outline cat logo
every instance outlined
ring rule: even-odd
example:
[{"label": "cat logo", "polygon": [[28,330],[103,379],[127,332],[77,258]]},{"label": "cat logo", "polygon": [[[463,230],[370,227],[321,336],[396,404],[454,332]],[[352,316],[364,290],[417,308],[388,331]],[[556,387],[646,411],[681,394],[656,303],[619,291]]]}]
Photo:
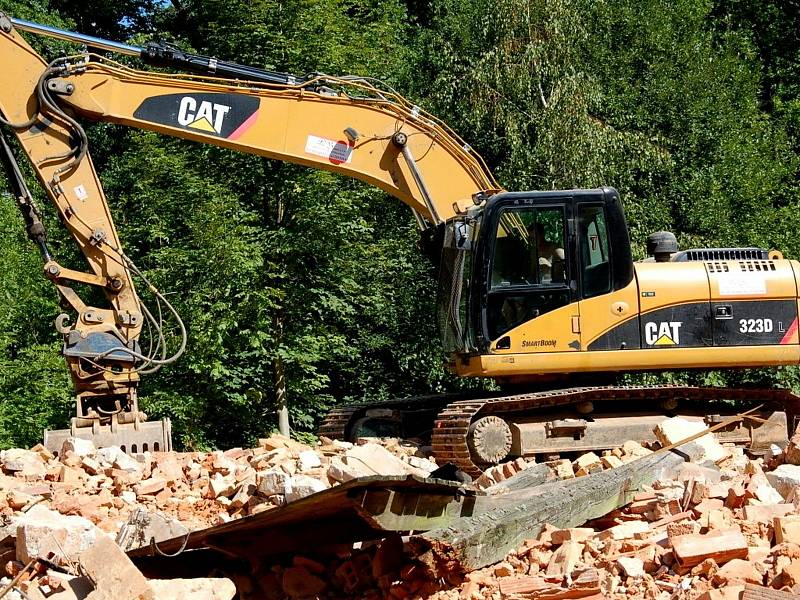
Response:
[{"label": "cat logo", "polygon": [[198,103],[196,99],[190,96],[185,96],[180,101],[177,119],[180,125],[212,133],[221,134],[224,118],[230,112],[231,107],[223,104],[219,104],[208,101],[202,101]]},{"label": "cat logo", "polygon": [[653,346],[673,346],[681,344],[679,335],[682,322],[647,322],[645,325],[645,340],[648,345]]},{"label": "cat logo", "polygon": [[183,93],[152,96],[143,100],[134,113],[136,119],[170,127],[232,140],[240,139],[258,120],[260,101],[258,97],[237,94],[215,93],[199,93],[187,94]]}]

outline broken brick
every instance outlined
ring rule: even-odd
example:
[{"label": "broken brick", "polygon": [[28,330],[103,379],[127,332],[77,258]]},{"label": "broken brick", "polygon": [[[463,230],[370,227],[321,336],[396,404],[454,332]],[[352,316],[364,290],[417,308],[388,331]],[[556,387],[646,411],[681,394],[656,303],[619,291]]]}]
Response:
[{"label": "broken brick", "polygon": [[679,565],[686,567],[691,567],[711,557],[719,565],[736,558],[747,558],[747,542],[738,527],[732,529],[712,532],[704,535],[693,534],[678,536],[671,539],[673,552]]}]

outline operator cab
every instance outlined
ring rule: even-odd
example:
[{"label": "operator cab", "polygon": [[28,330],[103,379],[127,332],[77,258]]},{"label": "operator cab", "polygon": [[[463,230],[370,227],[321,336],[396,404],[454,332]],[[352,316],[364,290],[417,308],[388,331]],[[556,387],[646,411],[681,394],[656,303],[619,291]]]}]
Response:
[{"label": "operator cab", "polygon": [[[469,234],[463,231],[465,224],[457,218],[447,224],[453,228],[452,236],[445,235],[440,291],[441,323],[445,328],[446,350],[459,353],[485,352],[495,340],[497,349],[503,349],[505,333],[516,327],[567,305],[615,291],[628,285],[633,277],[633,264],[627,228],[619,195],[612,187],[592,190],[502,193],[494,196],[486,202],[480,214],[467,218]],[[453,285],[458,275],[459,285]]]}]

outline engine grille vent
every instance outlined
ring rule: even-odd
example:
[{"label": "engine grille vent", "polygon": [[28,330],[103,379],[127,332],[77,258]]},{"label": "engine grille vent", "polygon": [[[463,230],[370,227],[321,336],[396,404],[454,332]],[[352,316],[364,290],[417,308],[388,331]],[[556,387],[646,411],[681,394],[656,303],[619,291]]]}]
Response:
[{"label": "engine grille vent", "polygon": [[729,267],[727,263],[723,262],[710,262],[710,261],[705,263],[708,271],[712,273],[716,273],[729,272]]},{"label": "engine grille vent", "polygon": [[741,271],[775,271],[776,269],[774,262],[766,260],[758,260],[754,261],[740,261],[739,264]]},{"label": "engine grille vent", "polygon": [[672,261],[678,262],[697,261],[724,261],[728,260],[749,261],[765,261],[769,258],[767,250],[758,248],[710,248],[706,249],[692,249],[679,252],[674,255]]}]

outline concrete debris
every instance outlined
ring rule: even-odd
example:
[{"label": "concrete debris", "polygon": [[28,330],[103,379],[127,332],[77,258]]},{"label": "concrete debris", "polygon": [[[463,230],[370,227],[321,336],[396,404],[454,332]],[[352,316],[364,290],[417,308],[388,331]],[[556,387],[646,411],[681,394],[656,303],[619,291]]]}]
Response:
[{"label": "concrete debris", "polygon": [[395,454],[374,441],[370,441],[363,444],[348,447],[341,445],[331,447],[345,450],[343,454],[333,457],[330,461],[327,475],[333,482],[344,483],[358,478],[379,475],[387,476],[396,475],[416,475],[422,477],[427,476],[438,467],[428,456],[426,460],[421,460],[413,455],[408,454],[395,445],[397,449]]},{"label": "concrete debris", "polygon": [[311,470],[322,466],[321,460],[318,454],[312,450],[306,450],[299,453],[298,458],[298,466],[300,471],[304,473]]},{"label": "concrete debris", "polygon": [[[687,463],[648,486],[635,487],[630,503],[590,522],[559,529],[549,525],[537,531],[495,565],[464,573],[416,552],[407,538],[395,534],[382,540],[366,540],[346,549],[334,540],[312,539],[303,554],[275,555],[270,564],[254,564],[246,575],[215,566],[213,577],[147,579],[124,552],[184,536],[191,532],[281,507],[356,478],[378,475],[427,475],[439,466],[418,444],[394,439],[363,439],[354,444],[324,439],[314,447],[277,435],[259,440],[259,447],[222,452],[150,453],[128,456],[118,448],[97,449],[85,440],[68,439],[57,457],[38,447],[31,450],[10,449],[0,453],[0,510],[7,524],[0,538],[7,576],[0,586],[21,575],[15,586],[33,600],[174,599],[241,600],[321,597],[336,598],[467,600],[520,600],[526,598],[601,598],[663,600],[775,597],[782,593],[800,594],[800,434],[796,434],[785,451],[772,451],[764,458],[752,459],[718,442],[713,432],[698,438],[705,454],[702,464]],[[515,481],[566,480],[578,484],[599,471],[618,469],[658,450],[629,440],[619,447],[540,463],[521,457],[488,470],[484,476],[467,486],[501,502]],[[706,429],[703,423],[672,418],[657,426],[659,443],[669,444]]]},{"label": "concrete debris", "polygon": [[290,490],[285,494],[286,502],[292,502],[311,495],[315,493],[323,491],[330,486],[326,483],[312,477],[305,475],[296,475],[290,478]]},{"label": "concrete debris", "polygon": [[11,449],[0,452],[0,460],[2,463],[4,472],[27,479],[34,479],[44,477],[46,472],[45,459],[38,453],[33,451],[21,449]]},{"label": "concrete debris", "polygon": [[96,454],[96,449],[94,444],[91,440],[87,440],[80,438],[68,438],[63,442],[60,454],[62,456],[66,456],[70,454],[79,457]]},{"label": "concrete debris", "polygon": [[[662,446],[667,446],[709,429],[703,421],[690,421],[680,417],[673,417],[663,421],[654,430],[656,437]],[[722,446],[715,436],[709,433],[696,439],[695,442],[703,447],[705,454],[704,459],[718,464],[732,455],[730,451]]]},{"label": "concrete debris", "polygon": [[346,451],[344,457],[349,465],[361,463],[363,471],[371,475],[416,475],[426,477],[430,472],[413,466],[404,461],[379,444],[373,443],[361,444]]},{"label": "concrete debris", "polygon": [[789,495],[795,488],[800,487],[800,465],[788,464],[781,464],[773,471],[765,474],[768,481],[781,495],[785,500]]},{"label": "concrete debris", "polygon": [[617,559],[617,564],[619,567],[621,572],[625,574],[626,576],[635,578],[644,577],[645,573],[644,562],[641,558],[633,557],[621,557]]},{"label": "concrete debris", "polygon": [[266,497],[271,497],[277,495],[285,496],[287,489],[291,491],[290,475],[278,468],[268,470],[257,473],[257,492]]},{"label": "concrete debris", "polygon": [[87,596],[87,600],[152,600],[155,596],[146,579],[134,565],[121,548],[109,536],[101,535],[92,546],[81,553],[77,558],[82,570],[95,584],[95,589]]},{"label": "concrete debris", "polygon": [[94,458],[106,468],[111,466],[115,469],[133,473],[142,473],[144,469],[144,465],[127,454],[121,448],[114,446],[102,448],[97,451]]},{"label": "concrete debris", "polygon": [[340,483],[344,483],[362,477],[367,477],[375,474],[367,469],[361,462],[354,460],[350,460],[346,457],[336,457],[331,460],[330,467],[328,473],[330,478],[334,481]]},{"label": "concrete debris", "polygon": [[40,504],[35,506],[15,519],[16,525],[16,559],[25,564],[33,558],[48,558],[55,563],[63,565],[69,564],[82,552],[93,546],[103,534],[90,520],[80,516],[64,516]]}]

